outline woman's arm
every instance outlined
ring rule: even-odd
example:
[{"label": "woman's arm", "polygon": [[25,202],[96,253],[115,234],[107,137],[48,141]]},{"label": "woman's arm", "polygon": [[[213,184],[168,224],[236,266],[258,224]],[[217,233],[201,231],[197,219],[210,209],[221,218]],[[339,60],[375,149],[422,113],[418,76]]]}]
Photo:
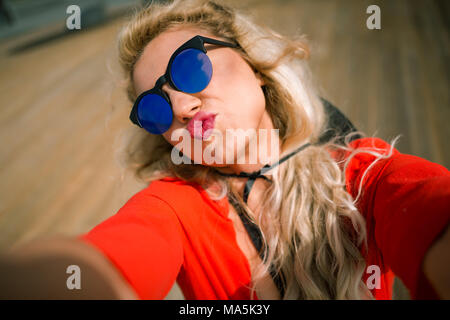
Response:
[{"label": "woman's arm", "polygon": [[121,209],[115,214],[96,226],[87,233],[77,238],[98,250],[105,255],[123,276],[135,291],[139,299],[164,299],[176,281],[184,260],[183,241],[182,242],[184,232],[176,213],[168,203],[156,196],[149,193],[149,189],[147,187],[131,197]]},{"label": "woman's arm", "polygon": [[[26,244],[4,253],[0,257],[0,299],[136,299],[137,295],[118,271],[101,252],[77,239],[69,238],[55,237]],[[79,283],[79,289],[70,285],[73,281],[73,272],[68,266],[79,266]]]},{"label": "woman's arm", "polygon": [[[17,248],[0,258],[0,288],[7,287],[0,294],[0,298],[28,298],[69,299],[73,298],[92,299],[164,299],[175,282],[183,262],[182,228],[175,212],[166,202],[150,194],[146,188],[132,196],[118,212],[102,222],[86,233],[74,238],[54,238],[31,243]],[[67,268],[72,265],[78,266],[81,272],[81,290],[67,288],[67,281],[71,274],[67,273]]]},{"label": "woman's arm", "polygon": [[447,227],[445,232],[439,237],[426,253],[424,260],[424,265],[423,267],[425,275],[433,286],[440,298],[445,299],[450,299],[450,259],[450,227]]},{"label": "woman's arm", "polygon": [[[441,298],[448,297],[449,279],[445,269],[447,265],[444,259],[448,259],[449,250],[448,229],[450,218],[450,172],[443,166],[412,155],[402,154],[394,149],[391,157],[378,161],[364,177],[362,194],[358,202],[358,208],[365,217],[372,257],[376,258],[377,263],[389,268],[399,277],[409,290],[413,299],[424,299],[437,298],[436,293]],[[369,165],[373,163],[375,157],[365,153],[354,156],[346,172],[347,186],[354,198],[357,194],[360,182]],[[367,138],[354,141],[354,146],[388,151],[390,147],[386,142],[376,138]]]}]

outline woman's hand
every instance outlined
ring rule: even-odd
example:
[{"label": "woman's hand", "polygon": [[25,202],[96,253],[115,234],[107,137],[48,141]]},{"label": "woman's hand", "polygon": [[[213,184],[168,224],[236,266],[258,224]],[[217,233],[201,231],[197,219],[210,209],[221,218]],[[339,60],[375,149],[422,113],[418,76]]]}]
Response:
[{"label": "woman's hand", "polygon": [[[136,294],[115,267],[95,248],[77,239],[55,237],[26,244],[0,255],[0,299],[137,299]],[[79,266],[81,289],[71,288],[67,285],[68,279],[71,275],[67,273],[67,268],[72,265]]]},{"label": "woman's hand", "polygon": [[450,228],[449,225],[443,233],[433,244],[428,250],[425,256],[423,266],[424,273],[441,299],[450,299]]}]

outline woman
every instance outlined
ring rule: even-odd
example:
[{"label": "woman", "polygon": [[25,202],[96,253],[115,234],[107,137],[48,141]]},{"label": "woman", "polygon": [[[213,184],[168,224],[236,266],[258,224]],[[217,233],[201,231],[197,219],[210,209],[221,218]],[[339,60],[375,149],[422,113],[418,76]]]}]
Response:
[{"label": "woman", "polygon": [[[45,254],[53,257],[53,268],[75,260],[90,278],[83,297],[109,297],[155,299],[164,298],[176,280],[187,299],[391,299],[393,273],[401,278],[414,298],[449,298],[450,281],[441,260],[449,257],[450,174],[444,167],[416,157],[399,153],[393,146],[377,138],[365,138],[353,132],[351,124],[319,97],[311,85],[306,62],[309,50],[301,40],[291,40],[256,25],[234,10],[214,1],[183,1],[168,3],[154,3],[137,14],[122,31],[119,38],[119,58],[128,80],[128,96],[134,104],[129,118],[135,125],[125,148],[126,162],[148,186],[136,194],[113,216],[78,238],[59,242],[51,241],[15,252],[4,266],[23,276],[32,264],[19,258],[34,255],[42,265],[49,265]],[[239,135],[245,132],[255,133],[243,144],[226,137],[227,131]],[[251,161],[252,147],[266,151],[265,158],[260,153]]]}]

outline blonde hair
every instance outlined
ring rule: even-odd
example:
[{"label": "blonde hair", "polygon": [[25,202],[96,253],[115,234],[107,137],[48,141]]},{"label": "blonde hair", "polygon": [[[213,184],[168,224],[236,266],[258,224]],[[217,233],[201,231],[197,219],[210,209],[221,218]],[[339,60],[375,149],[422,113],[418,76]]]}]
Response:
[{"label": "blonde hair", "polygon": [[[358,299],[372,297],[362,279],[366,264],[359,248],[366,243],[365,223],[349,193],[345,189],[345,178],[341,164],[330,156],[329,148],[341,148],[352,153],[344,166],[344,172],[349,159],[359,151],[330,142],[324,145],[310,146],[273,170],[273,183],[265,192],[263,205],[257,222],[267,244],[266,263],[261,264],[254,276],[252,288],[267,275],[269,264],[284,274],[286,289],[283,299]],[[127,93],[131,102],[137,97],[132,80],[134,66],[147,44],[158,35],[167,30],[179,26],[191,25],[208,31],[214,35],[237,42],[243,49],[237,49],[243,58],[263,77],[265,84],[263,88],[267,110],[282,141],[281,156],[306,142],[316,142],[325,128],[326,118],[322,103],[312,85],[310,73],[305,60],[310,54],[303,38],[290,39],[271,30],[257,25],[241,13],[217,1],[199,0],[176,0],[172,2],[154,2],[139,11],[121,31],[118,42],[119,60],[128,82]],[[213,168],[195,164],[174,165],[170,158],[172,146],[160,135],[151,135],[143,129],[133,126],[122,150],[125,163],[143,181],[148,182],[167,176],[175,176],[187,181],[199,183],[216,200],[230,192],[239,199],[239,203],[253,220],[253,213],[222,176],[218,175]],[[374,152],[379,159],[390,156]],[[221,186],[219,193],[213,191],[212,186]]]}]

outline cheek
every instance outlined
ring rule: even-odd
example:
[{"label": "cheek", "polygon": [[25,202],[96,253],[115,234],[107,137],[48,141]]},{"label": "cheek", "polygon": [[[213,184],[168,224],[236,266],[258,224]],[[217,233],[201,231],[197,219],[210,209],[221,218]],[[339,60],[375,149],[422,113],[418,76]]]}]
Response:
[{"label": "cheek", "polygon": [[240,63],[231,63],[221,66],[214,70],[213,77],[211,84],[211,89],[218,94],[223,102],[226,109],[224,112],[239,122],[239,127],[245,128],[254,127],[257,125],[265,110],[265,97],[261,87],[258,82],[251,68],[244,62]]},{"label": "cheek", "polygon": [[231,95],[232,99],[230,111],[233,113],[233,119],[235,119],[235,127],[245,129],[258,129],[265,111],[265,98],[261,89],[257,86],[240,87],[244,90],[238,90],[239,92],[234,91]]},{"label": "cheek", "polygon": [[256,86],[248,86],[246,87],[242,86],[241,89],[236,90],[232,90],[230,97],[231,97],[231,106],[230,110],[235,116],[235,117],[239,122],[239,127],[246,128],[255,128],[258,126],[265,111],[265,98],[262,91],[260,87]]}]

